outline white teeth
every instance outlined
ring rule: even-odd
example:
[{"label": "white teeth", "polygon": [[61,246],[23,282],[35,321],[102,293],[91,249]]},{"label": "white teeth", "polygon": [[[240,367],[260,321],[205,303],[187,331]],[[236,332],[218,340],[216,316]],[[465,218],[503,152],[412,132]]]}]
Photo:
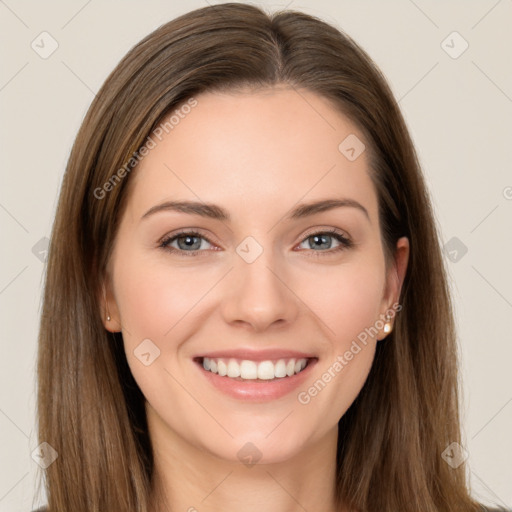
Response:
[{"label": "white teeth", "polygon": [[226,360],[221,358],[216,359],[203,357],[203,368],[208,371],[232,378],[240,377],[245,380],[253,380],[257,379],[266,380],[271,380],[275,378],[280,378],[289,377],[302,371],[307,365],[307,358],[297,359],[293,358],[288,360],[281,359],[275,362],[269,360],[258,362],[243,359],[240,363],[235,359]]},{"label": "white teeth", "polygon": [[280,360],[276,363],[275,368],[275,377],[279,378],[286,377],[287,373],[286,372],[286,365],[284,360]]},{"label": "white teeth", "polygon": [[258,375],[257,365],[255,362],[247,360],[243,360],[240,365],[240,377],[244,379],[257,379]]},{"label": "white teeth", "polygon": [[264,361],[259,363],[258,368],[258,378],[264,380],[269,380],[275,378],[275,371],[274,364],[270,361]]},{"label": "white teeth", "polygon": [[299,359],[295,364],[295,369],[294,367],[295,373],[299,373],[301,370],[305,368],[306,364],[306,360],[304,359]]},{"label": "white teeth", "polygon": [[237,363],[237,362],[232,359],[228,362],[227,371],[227,376],[233,378],[239,377],[241,372],[240,367]]},{"label": "white teeth", "polygon": [[227,374],[227,366],[223,360],[218,360],[217,365],[217,373],[221,376],[226,376]]}]

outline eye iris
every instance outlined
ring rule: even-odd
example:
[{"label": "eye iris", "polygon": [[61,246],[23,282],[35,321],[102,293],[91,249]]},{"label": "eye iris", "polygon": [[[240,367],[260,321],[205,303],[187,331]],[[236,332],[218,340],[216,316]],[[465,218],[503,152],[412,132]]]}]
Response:
[{"label": "eye iris", "polygon": [[[310,237],[310,240],[314,240],[314,244],[319,241],[320,241],[321,245],[322,243],[326,244],[327,243],[328,247],[326,248],[330,248],[330,245],[332,244],[325,242],[326,238],[330,238],[330,236],[328,235],[322,235],[318,234]],[[313,245],[315,248],[320,247],[317,245]]]},{"label": "eye iris", "polygon": [[[201,244],[200,237],[192,235],[184,235],[177,238],[178,246],[180,246],[180,249],[186,248],[190,249],[191,248],[194,250],[198,250]],[[182,240],[185,239],[186,241],[184,246],[181,246],[181,245],[180,241]],[[194,244],[193,239],[197,239],[196,246],[197,247],[192,247]]]}]

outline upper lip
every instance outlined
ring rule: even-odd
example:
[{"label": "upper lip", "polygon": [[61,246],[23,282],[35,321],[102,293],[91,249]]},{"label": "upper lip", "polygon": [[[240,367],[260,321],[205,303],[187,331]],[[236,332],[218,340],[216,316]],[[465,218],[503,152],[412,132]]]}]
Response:
[{"label": "upper lip", "polygon": [[205,357],[212,358],[225,358],[244,359],[256,361],[283,359],[300,359],[317,358],[314,354],[297,351],[281,349],[268,349],[260,350],[237,348],[239,349],[230,349],[214,351],[198,355],[193,359],[197,359]]}]

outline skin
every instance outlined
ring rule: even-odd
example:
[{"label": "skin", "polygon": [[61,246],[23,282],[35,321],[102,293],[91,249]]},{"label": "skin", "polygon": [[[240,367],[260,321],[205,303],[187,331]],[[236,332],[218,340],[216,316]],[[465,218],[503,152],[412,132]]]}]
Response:
[{"label": "skin", "polygon": [[[198,105],[165,136],[133,172],[129,198],[110,261],[104,306],[112,318],[104,326],[113,332],[122,330],[128,364],[145,397],[149,430],[155,453],[156,480],[172,511],[258,511],[335,510],[335,468],[337,424],[361,390],[373,361],[376,345],[387,336],[381,329],[307,405],[298,402],[297,393],[308,389],[348,349],[360,333],[371,326],[398,300],[409,256],[408,238],[398,240],[394,262],[386,274],[375,190],[369,176],[366,152],[350,162],[337,148],[350,133],[368,145],[360,131],[327,100],[311,92],[281,86],[268,89],[197,95]],[[292,349],[315,353],[319,360],[306,384],[278,400],[257,403],[246,402],[226,396],[204,380],[191,357],[210,351],[236,347]],[[232,215],[231,223],[169,210],[140,219],[151,207],[169,200],[190,200],[218,204]],[[283,217],[299,203],[330,198],[351,198],[367,208],[369,219],[357,208],[343,206],[290,222]],[[183,238],[170,244],[183,254],[166,252],[158,243],[166,235],[192,228],[199,229],[206,238],[196,240],[199,256],[189,257]],[[148,338],[160,349],[160,356],[147,367],[133,354],[139,343]],[[329,236],[323,246],[308,235],[336,228],[355,245],[333,253],[341,243]],[[264,250],[250,265],[235,250],[250,235]],[[238,459],[237,452],[249,441],[262,453],[258,463],[249,467]],[[165,510],[160,500],[156,509]]]}]

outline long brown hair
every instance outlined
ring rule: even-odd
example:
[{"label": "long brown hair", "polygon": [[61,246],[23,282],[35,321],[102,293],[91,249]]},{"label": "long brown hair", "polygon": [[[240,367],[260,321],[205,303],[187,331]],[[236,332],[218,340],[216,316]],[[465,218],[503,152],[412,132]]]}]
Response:
[{"label": "long brown hair", "polygon": [[132,173],[136,171],[135,155],[164,116],[200,92],[282,84],[314,92],[330,100],[361,129],[369,142],[370,173],[378,195],[380,223],[388,266],[392,260],[398,237],[409,237],[411,251],[394,330],[377,348],[374,364],[363,389],[339,423],[337,459],[337,487],[339,502],[363,512],[444,512],[481,510],[467,489],[464,465],[454,469],[440,456],[447,446],[460,440],[456,338],[450,296],[431,203],[407,127],[385,79],[368,55],[348,36],[323,21],[300,12],[286,11],[270,15],[253,6],[230,3],[194,10],[158,28],[130,50],[106,80],[89,109],[74,143],[63,181],[49,250],[38,351],[38,409],[39,439],[50,444],[60,456],[44,472],[50,512],[149,511],[154,461],[144,411],[144,399],[127,366],[121,334],[108,333],[101,322],[101,290]]}]

